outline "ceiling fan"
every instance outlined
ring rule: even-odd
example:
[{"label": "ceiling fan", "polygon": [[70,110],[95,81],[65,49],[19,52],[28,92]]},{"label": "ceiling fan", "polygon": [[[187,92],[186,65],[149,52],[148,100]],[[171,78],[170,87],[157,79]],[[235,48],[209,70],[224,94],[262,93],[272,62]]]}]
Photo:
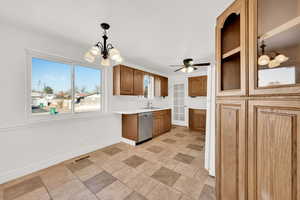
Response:
[{"label": "ceiling fan", "polygon": [[197,67],[204,66],[208,66],[211,64],[209,63],[202,63],[194,64],[193,59],[189,58],[183,60],[183,65],[169,65],[172,67],[182,67],[174,71],[175,72],[181,71],[185,73],[190,73],[198,69]]}]

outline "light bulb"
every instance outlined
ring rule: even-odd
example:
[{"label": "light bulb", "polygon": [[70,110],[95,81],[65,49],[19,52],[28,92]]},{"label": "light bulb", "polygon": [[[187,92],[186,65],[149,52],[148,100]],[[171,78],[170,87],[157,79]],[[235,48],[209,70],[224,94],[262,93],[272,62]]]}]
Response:
[{"label": "light bulb", "polygon": [[94,56],[96,56],[100,54],[100,50],[97,46],[93,46],[90,50],[90,53]]},{"label": "light bulb", "polygon": [[92,55],[90,51],[86,53],[84,57],[84,59],[88,62],[93,63],[95,60],[95,56]]},{"label": "light bulb", "polygon": [[267,55],[261,55],[258,60],[258,64],[262,66],[265,65],[269,64],[270,60],[270,57]]},{"label": "light bulb", "polygon": [[101,62],[101,65],[106,66],[110,66],[110,61],[107,57],[106,59],[103,58]]},{"label": "light bulb", "polygon": [[280,54],[275,57],[275,58],[278,62],[282,63],[287,61],[289,58],[286,56],[282,54]]},{"label": "light bulb", "polygon": [[194,68],[190,66],[190,67],[187,68],[187,73],[190,73],[194,71]]},{"label": "light bulb", "polygon": [[187,68],[185,67],[183,68],[179,71],[186,73],[187,72]]},{"label": "light bulb", "polygon": [[280,62],[278,60],[274,59],[273,59],[269,62],[269,66],[268,64],[269,68],[274,68],[280,66]]},{"label": "light bulb", "polygon": [[118,50],[114,48],[110,50],[109,53],[111,59],[114,60],[118,60],[120,56],[120,54]]},{"label": "light bulb", "polygon": [[120,56],[119,55],[115,61],[118,63],[122,63],[123,62],[123,58]]}]

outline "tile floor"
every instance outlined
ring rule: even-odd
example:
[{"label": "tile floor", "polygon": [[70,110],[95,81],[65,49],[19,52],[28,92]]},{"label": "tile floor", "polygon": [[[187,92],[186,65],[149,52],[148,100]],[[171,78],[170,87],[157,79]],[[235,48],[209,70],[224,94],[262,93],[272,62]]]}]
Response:
[{"label": "tile floor", "polygon": [[204,136],[198,133],[192,132],[183,127],[174,127],[170,132],[138,146],[134,147],[123,143],[119,143],[92,153],[88,154],[91,157],[75,162],[76,158],[60,164],[10,182],[5,184],[0,185],[0,200],[215,200],[214,179],[208,176],[207,172],[203,169],[204,163]]}]

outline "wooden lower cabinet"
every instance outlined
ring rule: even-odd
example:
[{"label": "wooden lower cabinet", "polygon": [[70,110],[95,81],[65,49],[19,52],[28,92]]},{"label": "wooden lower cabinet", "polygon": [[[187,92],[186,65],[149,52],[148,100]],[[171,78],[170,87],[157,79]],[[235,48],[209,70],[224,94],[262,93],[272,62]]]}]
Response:
[{"label": "wooden lower cabinet", "polygon": [[[165,109],[167,110],[154,111],[153,114],[153,137],[155,137],[167,132],[171,130],[171,109]],[[138,123],[139,125],[139,119],[138,114],[122,114],[122,137],[130,140],[137,141],[138,141],[138,134],[139,128]]]},{"label": "wooden lower cabinet", "polygon": [[153,114],[153,137],[155,137],[167,132],[171,130],[171,109],[167,109],[169,110],[154,111]]},{"label": "wooden lower cabinet", "polygon": [[138,141],[138,114],[123,114],[122,117],[122,137],[125,138],[135,141]]},{"label": "wooden lower cabinet", "polygon": [[300,199],[300,99],[296,100],[273,101],[251,100],[249,102],[249,122],[248,157],[248,200],[293,200]]},{"label": "wooden lower cabinet", "polygon": [[189,109],[189,129],[200,132],[205,133],[206,129],[206,110],[204,109]]},{"label": "wooden lower cabinet", "polygon": [[216,150],[217,155],[216,164],[216,173],[217,177],[216,182],[217,200],[246,200],[246,100],[240,100],[236,101],[232,100],[217,100],[217,113]]}]

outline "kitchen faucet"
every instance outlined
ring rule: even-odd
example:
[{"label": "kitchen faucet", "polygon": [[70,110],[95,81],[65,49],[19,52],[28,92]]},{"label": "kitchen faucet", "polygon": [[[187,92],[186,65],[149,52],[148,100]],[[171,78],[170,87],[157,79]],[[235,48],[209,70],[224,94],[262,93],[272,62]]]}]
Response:
[{"label": "kitchen faucet", "polygon": [[147,108],[150,109],[152,108],[152,103],[149,99],[149,101],[147,101]]}]

